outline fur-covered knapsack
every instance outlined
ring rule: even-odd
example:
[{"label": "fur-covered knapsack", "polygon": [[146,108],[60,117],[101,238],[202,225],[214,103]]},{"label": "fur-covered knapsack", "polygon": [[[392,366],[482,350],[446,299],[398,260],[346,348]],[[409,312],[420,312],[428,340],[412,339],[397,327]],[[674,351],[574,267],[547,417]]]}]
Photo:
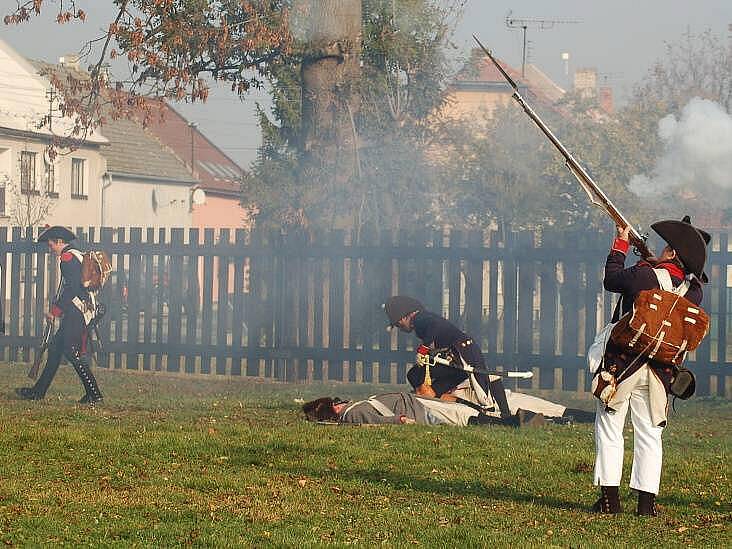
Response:
[{"label": "fur-covered knapsack", "polygon": [[660,269],[654,269],[662,289],[641,290],[635,299],[632,311],[621,318],[613,328],[609,339],[616,345],[660,363],[675,366],[681,366],[687,353],[696,349],[708,332],[710,318],[702,308],[683,297],[689,285],[688,281],[674,289],[667,271]]},{"label": "fur-covered knapsack", "polygon": [[84,253],[82,264],[82,283],[89,291],[98,291],[104,286],[112,270],[112,266],[111,261],[107,253],[102,250],[91,250]]},{"label": "fur-covered knapsack", "polygon": [[71,250],[81,263],[81,280],[83,287],[92,292],[99,291],[105,284],[112,270],[112,266],[111,261],[107,253],[102,250],[90,250],[86,252],[82,252],[75,250]]}]

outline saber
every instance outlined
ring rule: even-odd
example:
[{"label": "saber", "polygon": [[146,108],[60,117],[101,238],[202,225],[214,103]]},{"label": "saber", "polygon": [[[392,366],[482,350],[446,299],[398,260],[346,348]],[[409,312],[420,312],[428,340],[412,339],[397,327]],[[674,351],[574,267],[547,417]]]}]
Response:
[{"label": "saber", "polygon": [[465,371],[469,373],[478,373],[491,376],[499,376],[511,378],[526,379],[530,379],[534,376],[532,371],[513,371],[505,372],[489,371],[481,368],[477,368],[469,365],[460,357],[460,364],[438,354],[430,356],[430,365],[442,365]]}]

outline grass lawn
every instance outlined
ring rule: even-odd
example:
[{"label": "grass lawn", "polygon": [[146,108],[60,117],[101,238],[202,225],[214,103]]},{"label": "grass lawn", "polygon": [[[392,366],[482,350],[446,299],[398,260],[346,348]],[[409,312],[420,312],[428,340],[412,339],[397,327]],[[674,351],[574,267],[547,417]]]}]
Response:
[{"label": "grass lawn", "polygon": [[[598,495],[591,483],[594,456],[592,425],[562,426],[521,430],[503,427],[327,426],[305,423],[294,398],[367,396],[390,388],[342,385],[285,385],[245,380],[187,379],[103,371],[97,372],[106,403],[91,409],[75,404],[83,392],[71,368],[63,366],[45,402],[16,401],[12,388],[26,384],[26,365],[3,363],[0,384],[0,539],[8,545],[133,546],[239,546],[364,545],[456,547],[490,546],[649,546],[732,546],[729,468],[732,403],[716,399],[680,400],[665,432],[665,463],[659,500],[662,516],[654,519],[634,517],[635,497],[628,488],[632,433],[628,427],[622,516],[597,516],[586,511]],[[589,410],[595,402],[581,400],[574,404]]]}]

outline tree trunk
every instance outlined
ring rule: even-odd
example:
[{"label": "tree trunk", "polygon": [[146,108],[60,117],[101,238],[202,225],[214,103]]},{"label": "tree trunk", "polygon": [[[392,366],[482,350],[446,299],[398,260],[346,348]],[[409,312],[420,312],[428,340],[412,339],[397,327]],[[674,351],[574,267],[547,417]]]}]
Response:
[{"label": "tree trunk", "polygon": [[337,186],[345,184],[354,174],[357,156],[356,143],[356,133],[353,121],[358,109],[358,83],[360,76],[360,53],[362,37],[361,0],[301,0],[300,4],[304,18],[304,28],[308,45],[302,66],[302,116],[301,129],[302,149],[305,153],[307,177],[314,175],[313,170],[328,178]]}]

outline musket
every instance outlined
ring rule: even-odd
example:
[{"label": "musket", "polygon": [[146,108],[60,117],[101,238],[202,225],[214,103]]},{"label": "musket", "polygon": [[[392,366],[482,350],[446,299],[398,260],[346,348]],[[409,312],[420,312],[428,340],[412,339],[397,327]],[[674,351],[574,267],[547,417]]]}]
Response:
[{"label": "musket", "polygon": [[533,372],[529,371],[491,371],[469,365],[459,356],[460,360],[452,360],[439,354],[430,355],[430,365],[442,365],[450,367],[470,373],[477,373],[489,376],[498,376],[512,378],[529,379],[533,377]]},{"label": "musket", "polygon": [[564,158],[566,166],[579,183],[588,196],[592,204],[606,212],[618,227],[624,228],[629,227],[629,239],[638,254],[643,258],[647,258],[653,255],[646,244],[645,237],[638,232],[615,206],[585,170],[546,125],[520,94],[518,86],[477,37],[473,35],[474,40],[493,63],[513,89],[513,97],[531,119],[547,137]]},{"label": "musket", "polygon": [[[50,343],[50,340],[53,334],[54,323],[54,319],[46,318],[44,329],[39,347],[37,350],[33,365],[28,372],[28,377],[36,380],[43,356],[46,352]],[[60,297],[64,282],[61,276],[59,283],[53,302],[54,303],[58,301]]]},{"label": "musket", "polygon": [[32,366],[28,372],[28,377],[35,380],[37,378],[42,359],[47,350],[50,343],[51,336],[53,335],[54,319],[46,318],[43,334],[40,344],[36,352],[34,361]]}]

